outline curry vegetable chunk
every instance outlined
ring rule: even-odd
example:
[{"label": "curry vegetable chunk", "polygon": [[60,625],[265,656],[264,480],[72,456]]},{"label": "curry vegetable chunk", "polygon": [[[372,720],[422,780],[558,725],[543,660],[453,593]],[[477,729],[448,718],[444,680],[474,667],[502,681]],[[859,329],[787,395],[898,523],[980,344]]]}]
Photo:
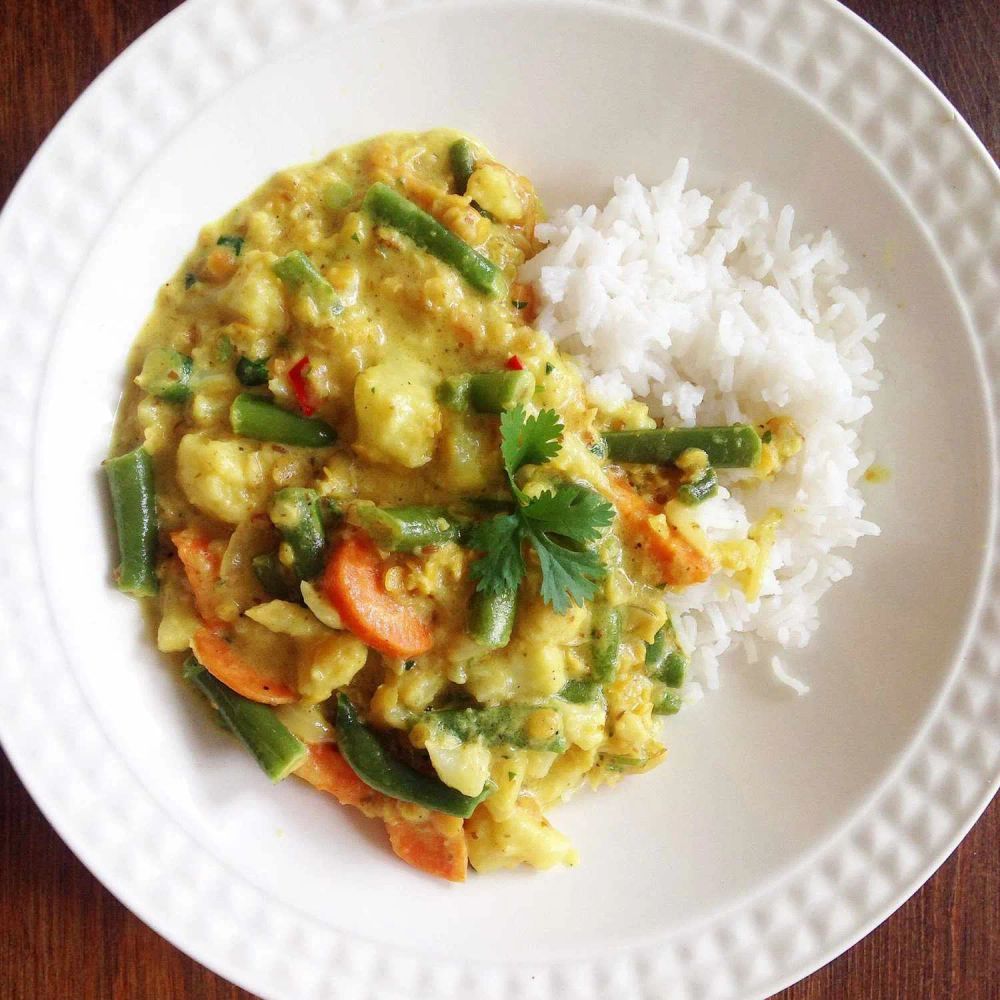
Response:
[{"label": "curry vegetable chunk", "polygon": [[173,279],[166,283],[133,349],[108,470],[120,532],[120,587],[151,602],[161,650],[187,662],[185,673],[274,781],[293,774],[387,825],[391,846],[406,863],[460,882],[469,861],[480,870],[575,863],[575,851],[544,814],[581,784],[612,783],[663,758],[656,719],[679,708],[687,658],[671,627],[663,592],[725,573],[733,585],[760,592],[776,521],[773,516],[720,547],[699,526],[700,511],[725,489],[727,467],[754,465],[758,476],[771,474],[799,441],[791,424],[762,447],[756,428],[657,429],[640,403],[608,413],[588,401],[578,369],[532,326],[533,290],[517,283],[518,268],[539,250],[534,224],[543,213],[533,186],[469,137],[444,130],[380,136],[276,175],[202,234]]}]

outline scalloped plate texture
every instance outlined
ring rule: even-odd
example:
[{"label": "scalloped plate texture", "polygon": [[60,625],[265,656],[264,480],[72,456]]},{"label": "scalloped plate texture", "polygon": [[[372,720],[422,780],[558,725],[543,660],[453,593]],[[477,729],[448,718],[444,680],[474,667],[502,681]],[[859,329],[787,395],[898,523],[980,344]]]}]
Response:
[{"label": "scalloped plate texture", "polygon": [[[18,773],[64,840],[124,903],[173,943],[222,975],[267,998],[547,1000],[753,998],[771,995],[840,953],[900,905],[946,857],[990,800],[1000,776],[1000,583],[993,554],[996,500],[995,391],[998,371],[1000,178],[988,154],[951,106],[910,63],[863,22],[830,0],[652,0],[644,4],[501,0],[484,3],[343,4],[334,0],[190,0],[135,43],[82,96],[39,151],[0,218],[3,483],[0,737]],[[615,174],[633,172],[653,184],[689,155],[698,187],[748,178],[775,203],[796,205],[799,232],[832,226],[854,259],[853,276],[888,314],[876,355],[886,378],[865,436],[893,478],[870,493],[869,513],[884,529],[854,552],[855,573],[824,599],[819,637],[789,665],[813,685],[801,700],[755,666],[730,661],[721,691],[670,722],[668,763],[613,790],[581,794],[554,815],[581,850],[577,869],[471,877],[463,887],[439,883],[407,868],[389,853],[379,829],[294,781],[270,788],[239,748],[210,726],[154,649],[139,609],[109,585],[113,545],[101,475],[127,349],[164,281],[205,223],[244,197],[274,170],[380,131],[441,125],[464,128],[533,178],[549,205],[606,197]]]}]

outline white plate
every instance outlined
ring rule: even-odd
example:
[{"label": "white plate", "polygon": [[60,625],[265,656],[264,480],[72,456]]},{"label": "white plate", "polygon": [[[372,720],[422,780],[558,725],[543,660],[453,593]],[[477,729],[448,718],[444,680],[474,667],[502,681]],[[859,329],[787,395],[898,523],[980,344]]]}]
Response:
[{"label": "white plate", "polygon": [[[192,0],[138,41],[79,100],[35,158],[0,219],[0,314],[5,375],[0,404],[5,436],[0,729],[7,754],[51,822],[96,875],[144,920],[200,961],[263,996],[305,998],[749,998],[770,995],[841,952],[911,894],[956,844],[995,792],[1000,761],[999,583],[991,559],[996,477],[988,383],[996,383],[1000,213],[996,167],[955,111],[905,59],[857,18],[827,0],[661,0],[640,6],[545,2],[348,8],[331,1]],[[669,724],[670,760],[655,773],[598,795],[583,794],[555,815],[582,850],[576,870],[474,877],[463,887],[439,884],[397,863],[373,826],[292,781],[271,790],[238,748],[209,727],[153,651],[136,607],[108,586],[110,542],[100,472],[128,343],[202,222],[216,217],[276,169],[381,130],[442,124],[468,129],[535,179],[550,204],[604,195],[616,171],[658,181],[681,154],[692,157],[695,183],[751,178],[774,201],[794,203],[803,228],[836,227],[888,318],[877,353],[887,379],[869,423],[870,440],[894,477],[869,495],[884,535],[857,550],[855,576],[830,593],[818,641],[792,665],[811,680],[812,695],[798,700],[756,668],[730,662],[723,691]]]}]

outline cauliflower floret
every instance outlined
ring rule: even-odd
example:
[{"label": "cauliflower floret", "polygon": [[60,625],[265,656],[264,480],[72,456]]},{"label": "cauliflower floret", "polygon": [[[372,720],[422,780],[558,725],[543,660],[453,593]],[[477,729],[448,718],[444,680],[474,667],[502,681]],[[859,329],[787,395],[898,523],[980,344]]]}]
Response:
[{"label": "cauliflower floret", "polygon": [[425,747],[437,774],[444,783],[468,796],[475,796],[480,794],[490,773],[491,753],[481,741],[463,742],[453,733],[437,728],[427,736]]},{"label": "cauliflower floret", "polygon": [[356,379],[354,394],[359,436],[356,448],[362,456],[376,462],[396,463],[407,468],[417,468],[429,462],[433,455],[436,437],[441,427],[441,414],[434,397],[435,374],[424,364],[409,359],[383,362],[367,369]]},{"label": "cauliflower floret", "polygon": [[251,251],[242,258],[240,266],[230,281],[219,289],[219,304],[262,333],[267,334],[278,334],[284,331],[286,324],[286,313],[281,282],[270,267],[275,255],[259,251]]},{"label": "cauliflower floret", "polygon": [[499,164],[488,162],[476,167],[469,179],[466,191],[467,196],[493,215],[501,223],[519,222],[525,214],[521,194],[521,187],[517,177],[511,171]]},{"label": "cauliflower floret", "polygon": [[586,611],[583,606],[571,605],[563,614],[558,612],[539,598],[529,601],[522,601],[523,608],[518,610],[519,630],[526,636],[544,636],[549,644],[572,644],[585,631],[584,622]]},{"label": "cauliflower floret", "polygon": [[466,684],[470,693],[480,702],[488,703],[542,699],[555,694],[566,682],[566,656],[564,651],[556,645],[540,642],[535,638],[516,642],[494,654],[483,656],[468,664]]},{"label": "cauliflower floret", "polygon": [[298,639],[320,639],[329,635],[329,631],[309,610],[291,602],[282,600],[273,600],[248,609],[245,615],[271,631]]},{"label": "cauliflower floret", "polygon": [[261,450],[244,441],[219,441],[198,433],[189,433],[182,438],[177,451],[177,478],[189,501],[204,512],[232,524],[237,524],[263,508],[270,490],[267,471]]},{"label": "cauliflower floret", "polygon": [[176,420],[176,408],[169,403],[152,396],[147,396],[140,401],[137,407],[137,421],[144,434],[143,444],[147,451],[154,454],[162,449],[168,442],[172,428]]},{"label": "cauliflower floret", "polygon": [[522,797],[509,817],[501,821],[495,820],[486,807],[480,807],[466,823],[467,842],[470,862],[477,871],[485,872],[503,868],[513,868],[523,863],[538,869],[546,869],[558,864],[575,865],[579,858],[568,838],[549,824],[542,814],[537,804],[530,799]]},{"label": "cauliflower floret", "polygon": [[246,230],[247,239],[253,246],[267,246],[276,241],[281,236],[281,224],[273,213],[262,210],[258,210],[251,213],[247,219]]},{"label": "cauliflower floret", "polygon": [[605,736],[606,706],[600,701],[596,700],[590,703],[578,704],[566,703],[560,706],[564,734],[568,742],[585,750],[595,750],[603,741]]},{"label": "cauliflower floret", "polygon": [[[231,524],[237,524],[254,514],[263,511],[278,479],[281,485],[290,485],[308,474],[308,460],[298,461],[283,450],[242,439],[215,440],[202,433],[189,433],[182,438],[177,450],[177,478],[189,501],[205,513]],[[289,458],[293,460],[289,469]]]},{"label": "cauliflower floret", "polygon": [[581,784],[594,765],[597,757],[597,750],[587,751],[575,746],[558,757],[553,763],[547,774],[532,783],[531,793],[536,802],[544,809],[568,799]]},{"label": "cauliflower floret", "polygon": [[496,787],[495,791],[486,799],[483,808],[487,810],[493,819],[498,822],[508,819],[514,814],[527,771],[526,752],[504,747],[503,752],[496,754],[492,761],[490,777]]},{"label": "cauliflower floret", "polygon": [[310,644],[300,655],[298,666],[298,688],[304,700],[311,702],[322,702],[330,697],[334,689],[347,685],[366,664],[368,648],[358,639],[347,632],[330,634]]}]

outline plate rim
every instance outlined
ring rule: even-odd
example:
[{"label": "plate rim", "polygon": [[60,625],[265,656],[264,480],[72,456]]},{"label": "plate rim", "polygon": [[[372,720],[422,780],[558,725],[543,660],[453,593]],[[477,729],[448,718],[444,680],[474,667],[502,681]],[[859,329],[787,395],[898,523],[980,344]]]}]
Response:
[{"label": "plate rim", "polygon": [[[919,209],[918,198],[933,206],[937,191],[914,187],[915,158],[897,165],[888,160],[889,150],[862,138],[856,104],[838,108],[830,103],[829,94],[813,93],[777,51],[768,58],[759,40],[748,39],[738,20],[750,9],[765,9],[766,39],[790,8],[784,0],[763,0],[742,6],[738,0],[650,0],[641,6],[628,0],[561,0],[561,6],[629,12],[672,24],[726,46],[750,64],[780,80],[834,121],[877,166],[925,233],[969,328],[990,415],[997,417],[998,362],[988,356],[988,348],[997,349],[998,332],[996,316],[1000,302],[994,275],[968,261],[979,254],[959,253],[964,224],[974,213],[974,205],[929,224]],[[649,943],[598,959],[571,974],[556,967],[501,966],[485,970],[457,969],[457,975],[441,976],[441,962],[431,968],[415,969],[413,959],[395,949],[383,949],[384,970],[376,971],[370,944],[324,927],[326,957],[354,966],[351,980],[326,980],[315,989],[317,996],[348,987],[356,997],[373,996],[381,989],[398,990],[400,982],[423,983],[430,995],[460,997],[477,988],[487,995],[525,996],[530,975],[533,995],[538,998],[600,995],[597,983],[622,983],[630,996],[659,997],[661,989],[682,990],[677,996],[703,996],[694,976],[695,955],[688,955],[689,973],[683,973],[684,959],[679,950],[665,963],[649,953]],[[23,216],[32,216],[31,201],[52,188],[52,178],[75,169],[71,154],[82,134],[92,137],[107,125],[105,107],[146,58],[153,55],[161,73],[182,72],[168,65],[172,41],[200,30],[208,40],[222,23],[228,30],[247,26],[277,4],[269,0],[186,0],[125,49],[81,94],[39,148],[9,196],[0,218],[0,259],[9,260],[11,247],[23,249],[25,236],[16,232]],[[185,938],[179,919],[143,896],[134,871],[112,864],[106,848],[79,821],[78,806],[54,787],[53,755],[38,755],[28,743],[29,727],[5,706],[0,706],[0,740],[16,773],[57,833],[108,889],[153,929],[207,967],[262,996],[279,996],[278,979],[260,979],[268,973],[244,971],[236,960],[223,961],[208,936],[202,941],[189,932]],[[986,594],[1000,592],[1000,567],[997,563],[997,446],[995,422],[987,428],[991,446],[992,489],[989,539],[967,631],[949,676],[913,738],[859,810],[790,869],[738,901],[723,915],[713,914],[691,927],[666,935],[671,939],[700,932],[774,893],[825,854],[884,799],[906,773],[916,774],[916,757],[946,717],[961,722],[957,690],[971,678],[970,652],[978,655],[989,686],[996,683],[1000,661],[1000,621],[987,619]],[[909,898],[944,861],[986,808],[1000,785],[1000,766],[980,765],[986,777],[978,783],[978,793],[951,811],[949,819],[962,815],[940,842],[923,853],[924,863],[900,879],[887,902],[869,907],[867,917],[827,947],[816,947],[809,956],[781,967],[749,995],[729,973],[737,993],[723,985],[711,995],[764,998],[807,975],[853,945]],[[285,22],[285,31],[253,51],[242,65],[236,59],[215,79],[194,86],[179,124],[241,77],[301,43],[308,33],[343,20],[366,22],[426,8],[461,5],[462,0],[360,0],[297,0]],[[819,18],[828,27],[854,34],[853,44],[869,47],[902,72],[903,85],[894,93],[929,99],[956,122],[961,141],[972,154],[969,170],[981,172],[986,194],[1000,189],[1000,169],[967,123],[919,68],[869,24],[834,0],[804,0],[795,5],[800,19]],[[105,181],[102,192],[107,210],[94,216],[90,231],[86,219],[75,229],[77,260],[61,258],[61,291],[46,304],[45,318],[28,325],[38,335],[38,344],[29,341],[24,356],[34,365],[28,387],[20,395],[0,396],[0,418],[9,418],[14,404],[27,400],[32,414],[16,443],[33,440],[38,422],[38,394],[30,388],[43,382],[52,338],[90,247],[116,206],[119,191]],[[0,284],[0,340],[7,346],[14,344],[18,286],[5,277]],[[23,553],[11,560],[11,580],[20,579],[23,591],[47,600],[40,575]],[[880,819],[898,832],[900,819],[925,792],[911,783],[909,799],[902,792],[897,803],[882,802]],[[29,507],[33,480],[30,470],[23,480],[6,469],[0,473],[9,493]],[[131,824],[148,824],[161,807],[132,803]],[[126,186],[153,152],[132,147]],[[934,150],[922,149],[938,188],[944,183],[939,173],[949,166],[931,163]],[[291,928],[296,919],[307,920],[288,904],[279,904],[290,910],[289,933],[310,936],[309,928]],[[19,631],[7,612],[0,619],[0,633],[5,639]],[[30,528],[30,514],[15,503],[15,515],[4,529],[5,533],[27,516],[25,526]],[[996,224],[985,237],[973,228],[973,236],[985,247],[997,241]],[[962,756],[945,732],[939,753]],[[11,668],[10,643],[3,643],[0,659],[6,672]],[[173,132],[169,119],[152,144],[163,144]],[[951,777],[957,782],[963,763],[951,759]],[[99,776],[104,783],[122,781],[122,775],[107,773]],[[726,951],[719,931],[710,951]],[[823,877],[829,885],[837,880],[836,864]],[[29,613],[19,626],[22,632],[35,620]],[[94,183],[92,178],[72,175],[76,183]],[[855,863],[865,850],[854,844]],[[26,449],[15,457],[31,463]],[[219,873],[206,871],[204,885]],[[102,732],[96,738],[114,750]],[[909,137],[912,127],[904,121],[903,134]],[[993,729],[1000,733],[1000,720],[993,718]],[[68,697],[64,697],[61,710],[68,711]],[[839,80],[847,71],[838,66]],[[130,770],[124,780],[136,780]],[[139,795],[148,794],[138,782]],[[43,348],[31,358],[33,347]],[[28,278],[19,290],[32,285]],[[190,839],[182,832],[177,841]]]}]

